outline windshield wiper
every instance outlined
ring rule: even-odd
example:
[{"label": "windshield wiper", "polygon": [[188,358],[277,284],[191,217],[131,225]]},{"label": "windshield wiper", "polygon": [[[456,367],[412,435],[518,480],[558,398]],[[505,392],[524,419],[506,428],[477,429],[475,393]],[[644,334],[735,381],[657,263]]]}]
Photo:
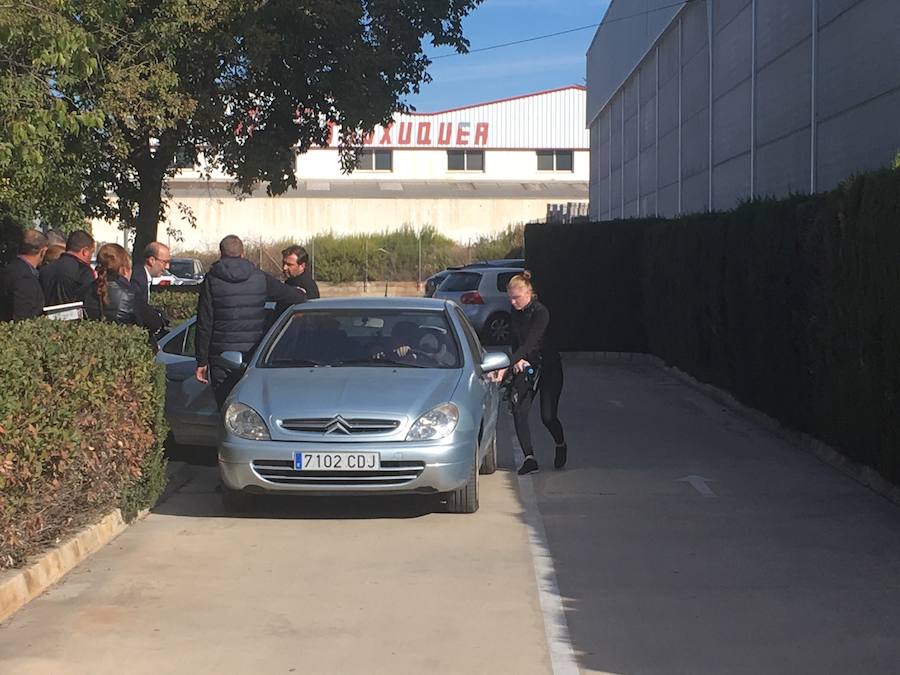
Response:
[{"label": "windshield wiper", "polygon": [[324,363],[318,361],[305,359],[299,359],[297,360],[277,360],[268,362],[266,365],[273,367],[326,367],[332,364]]},{"label": "windshield wiper", "polygon": [[367,365],[389,367],[423,368],[427,366],[390,359],[378,359],[371,357],[367,358],[359,358],[340,361],[335,364],[336,367],[359,365]]}]

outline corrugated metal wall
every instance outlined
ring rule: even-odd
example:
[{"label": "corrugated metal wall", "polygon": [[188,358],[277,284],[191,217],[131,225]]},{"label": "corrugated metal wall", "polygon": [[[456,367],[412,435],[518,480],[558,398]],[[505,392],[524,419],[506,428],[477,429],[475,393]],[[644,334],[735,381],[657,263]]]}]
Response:
[{"label": "corrugated metal wall", "polygon": [[[644,43],[644,57],[626,80],[598,110],[602,97],[588,92],[592,156],[591,217],[603,219],[658,214],[666,215],[729,208],[751,195],[774,196],[828,189],[852,173],[888,165],[900,147],[900,39],[900,2],[896,0],[688,0],[657,42]],[[599,79],[591,74],[608,67],[601,60],[609,57],[601,29],[588,56],[588,86]],[[629,0],[614,0],[610,11],[622,12],[635,4]],[[614,61],[627,62],[633,49]]]},{"label": "corrugated metal wall", "polygon": [[[433,114],[396,115],[389,133],[389,142],[383,143],[384,131],[381,127],[377,128],[372,138],[372,144],[384,147],[473,147],[491,149],[589,149],[589,135],[584,122],[586,91],[580,85]],[[477,136],[479,125],[487,124],[486,142]],[[461,124],[467,124],[464,143],[460,143],[458,132]],[[448,143],[439,142],[442,130],[447,134]],[[338,141],[338,133],[331,139],[334,146]]]}]

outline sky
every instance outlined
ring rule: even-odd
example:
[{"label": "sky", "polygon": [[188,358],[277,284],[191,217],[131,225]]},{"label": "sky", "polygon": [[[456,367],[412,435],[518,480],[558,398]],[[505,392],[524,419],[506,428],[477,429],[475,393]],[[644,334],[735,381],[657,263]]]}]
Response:
[{"label": "sky", "polygon": [[[588,29],[529,43],[481,52],[435,59],[429,70],[433,78],[432,82],[423,86],[420,94],[407,99],[419,112],[431,112],[576,84],[584,85],[586,52],[597,28]],[[464,22],[464,30],[471,50],[600,23],[610,0],[485,0]],[[432,57],[455,52],[445,47],[440,49],[429,48],[426,52]]]}]

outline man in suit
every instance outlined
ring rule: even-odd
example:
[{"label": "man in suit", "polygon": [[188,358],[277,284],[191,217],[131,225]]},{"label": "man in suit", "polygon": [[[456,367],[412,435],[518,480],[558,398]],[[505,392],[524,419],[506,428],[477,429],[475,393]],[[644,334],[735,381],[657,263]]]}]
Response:
[{"label": "man in suit", "polygon": [[38,271],[48,248],[48,238],[38,230],[31,229],[24,232],[18,251],[19,256],[7,265],[0,281],[0,308],[2,308],[2,319],[16,321],[42,316],[45,299],[39,279]]},{"label": "man in suit", "polygon": [[151,279],[162,276],[170,267],[171,259],[171,253],[169,247],[159,242],[152,242],[145,247],[143,254],[143,265],[134,268],[131,279],[138,295],[142,300],[149,304]]},{"label": "man in suit", "polygon": [[101,319],[101,310],[95,280],[95,275],[91,266],[95,245],[93,237],[87,231],[77,230],[69,234],[66,243],[66,250],[58,260],[40,269],[40,282],[44,292],[46,306],[59,305],[83,301],[85,315],[91,319]]}]

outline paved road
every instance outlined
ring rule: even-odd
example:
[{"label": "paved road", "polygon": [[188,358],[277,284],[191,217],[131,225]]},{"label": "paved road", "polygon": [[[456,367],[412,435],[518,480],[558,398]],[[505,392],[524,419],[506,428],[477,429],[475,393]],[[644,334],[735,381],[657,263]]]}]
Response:
[{"label": "paved road", "polygon": [[224,518],[219,504],[217,469],[200,467],[194,479],[157,510],[12,618],[0,631],[0,674],[108,674],[385,673],[546,673],[550,671],[531,555],[511,474],[502,471],[482,481],[481,510],[472,516],[424,513],[428,505],[419,501],[305,502],[251,518]]},{"label": "paved road", "polygon": [[[574,650],[582,671],[627,674],[900,673],[900,509],[806,453],[784,443],[652,366],[569,366],[561,414],[569,434],[571,463],[566,472],[543,471],[532,480],[554,561]],[[702,476],[715,496],[704,496],[682,477]],[[543,465],[550,465],[552,443],[544,430],[535,434],[546,442]]]},{"label": "paved road", "polygon": [[[664,673],[897,673],[900,656],[900,509],[801,451],[796,450],[652,367],[568,365],[562,413],[571,444],[571,465],[563,472],[548,470],[520,482],[507,470],[483,482],[482,509],[473,517],[426,514],[424,502],[304,502],[251,518],[225,518],[220,511],[215,469],[198,467],[194,480],[149,516],[0,628],[0,673],[205,673],[529,673],[566,672],[568,654],[581,671],[633,675]],[[545,468],[551,465],[550,437],[536,429]],[[506,435],[500,447],[505,466],[511,467],[513,445]],[[542,534],[553,559],[539,556]],[[545,633],[545,616],[551,629],[552,664]],[[540,594],[533,569],[538,557]]]}]

